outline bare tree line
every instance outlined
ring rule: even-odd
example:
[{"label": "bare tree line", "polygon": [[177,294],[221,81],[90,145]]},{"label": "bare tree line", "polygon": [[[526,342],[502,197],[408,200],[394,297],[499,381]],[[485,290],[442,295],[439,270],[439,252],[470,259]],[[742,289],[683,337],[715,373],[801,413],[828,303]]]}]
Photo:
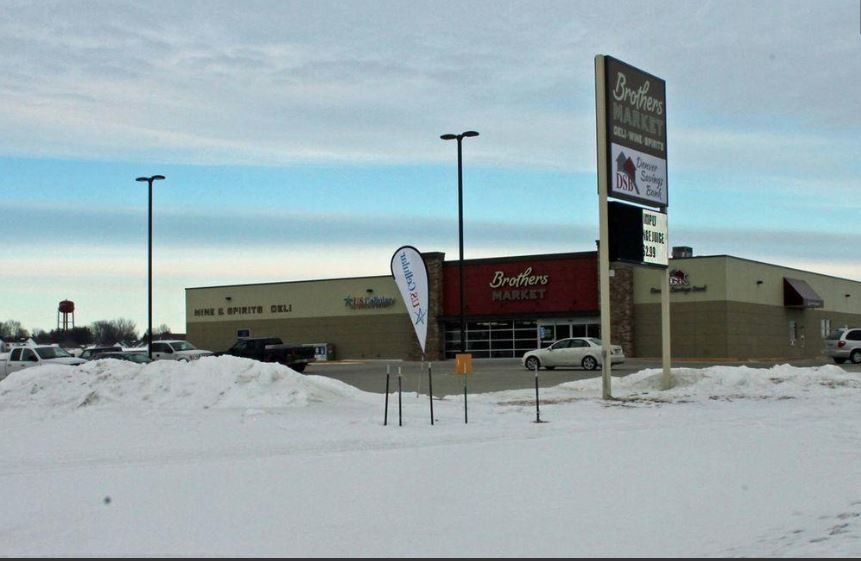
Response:
[{"label": "bare tree line", "polygon": [[[68,330],[56,329],[49,331],[38,329],[31,332],[23,327],[20,321],[14,320],[0,321],[0,339],[7,341],[15,341],[32,337],[37,343],[82,346],[94,344],[107,346],[117,344],[129,346],[146,343],[147,337],[145,332],[139,336],[135,322],[124,317],[111,320],[98,320],[87,326],[69,328]],[[163,339],[172,337],[173,333],[165,323],[153,330],[155,339]]]}]

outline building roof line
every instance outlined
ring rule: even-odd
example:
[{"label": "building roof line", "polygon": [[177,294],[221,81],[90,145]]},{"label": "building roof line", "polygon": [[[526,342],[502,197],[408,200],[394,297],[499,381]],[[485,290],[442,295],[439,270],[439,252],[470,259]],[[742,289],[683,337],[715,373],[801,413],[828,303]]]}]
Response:
[{"label": "building roof line", "polygon": [[289,281],[282,281],[260,282],[247,283],[224,285],[219,285],[192,287],[185,288],[186,291],[193,290],[224,288],[234,288],[252,286],[277,285],[282,284],[292,284],[309,283],[328,282],[343,281],[347,280],[352,281],[356,281],[372,279],[392,279],[391,273],[388,275],[374,275],[354,277],[345,277],[322,279],[309,279]]},{"label": "building roof line", "polygon": [[838,280],[857,283],[861,283],[859,280],[822,273],[805,269],[801,269],[773,263],[735,256],[727,254],[717,254],[713,255],[707,255],[673,258],[669,258],[669,262],[688,260],[715,258],[726,258],[778,268],[790,271],[794,271],[803,273],[816,275],[833,279]]}]

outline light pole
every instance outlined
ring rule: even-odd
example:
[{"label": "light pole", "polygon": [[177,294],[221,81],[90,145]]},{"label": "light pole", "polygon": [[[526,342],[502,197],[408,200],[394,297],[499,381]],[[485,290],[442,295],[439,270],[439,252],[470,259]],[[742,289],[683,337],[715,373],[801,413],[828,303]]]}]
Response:
[{"label": "light pole", "polygon": [[148,183],[148,323],[147,352],[150,359],[152,358],[151,346],[152,340],[152,185],[154,180],[163,180],[166,178],[161,175],[155,175],[150,177],[138,177],[136,181]]},{"label": "light pole", "polygon": [[443,134],[440,138],[444,140],[457,140],[458,156],[458,212],[459,234],[459,301],[460,323],[460,349],[461,353],[466,353],[464,310],[464,289],[463,266],[464,255],[463,248],[463,206],[462,183],[462,138],[475,137],[479,136],[479,133],[475,131],[466,131],[460,134]]}]

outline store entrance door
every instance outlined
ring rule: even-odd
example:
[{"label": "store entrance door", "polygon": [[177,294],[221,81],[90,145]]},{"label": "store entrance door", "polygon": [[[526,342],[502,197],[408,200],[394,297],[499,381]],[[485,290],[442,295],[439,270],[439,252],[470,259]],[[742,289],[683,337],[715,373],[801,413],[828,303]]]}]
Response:
[{"label": "store entrance door", "polygon": [[539,338],[541,343],[541,347],[544,348],[548,346],[557,340],[570,337],[571,335],[571,325],[564,323],[558,323],[540,322],[538,327],[539,331]]}]

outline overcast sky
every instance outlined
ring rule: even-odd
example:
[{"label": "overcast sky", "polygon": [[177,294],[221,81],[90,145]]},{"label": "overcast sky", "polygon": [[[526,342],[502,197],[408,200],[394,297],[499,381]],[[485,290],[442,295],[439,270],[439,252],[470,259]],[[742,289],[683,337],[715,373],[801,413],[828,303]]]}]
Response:
[{"label": "overcast sky", "polygon": [[29,328],[56,328],[58,301],[74,300],[78,325],[125,316],[145,329],[147,318],[147,188],[135,177],[163,173],[154,190],[154,322],[185,332],[185,287],[387,274],[391,254],[404,243],[458,257],[456,143],[440,141],[439,135],[477,129],[481,136],[464,140],[464,257],[469,258],[593,250],[597,236],[594,55],[608,54],[667,80],[670,244],[692,246],[695,255],[727,254],[861,280],[861,245],[855,242],[861,185],[861,9],[857,0],[816,2],[441,2],[208,1],[204,2],[0,2],[0,215],[6,250],[0,294],[0,320],[17,319]]}]

